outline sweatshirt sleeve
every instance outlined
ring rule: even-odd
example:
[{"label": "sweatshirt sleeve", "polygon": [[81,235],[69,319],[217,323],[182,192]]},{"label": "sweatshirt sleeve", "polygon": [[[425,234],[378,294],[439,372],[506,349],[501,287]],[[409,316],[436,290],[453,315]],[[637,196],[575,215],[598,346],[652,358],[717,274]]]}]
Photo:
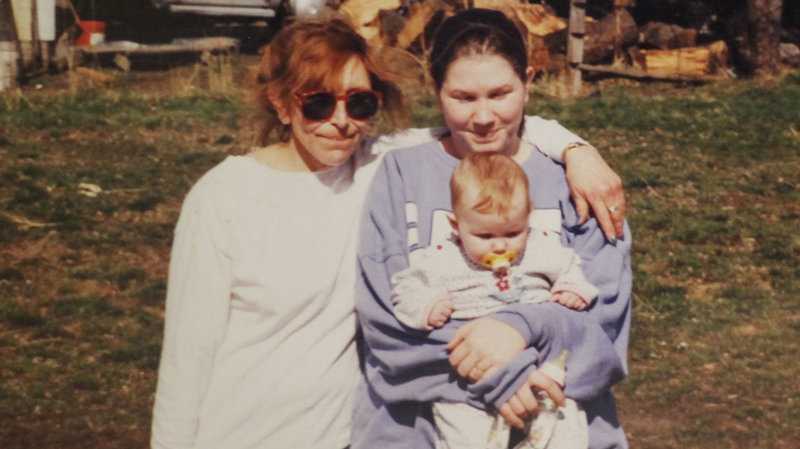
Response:
[{"label": "sweatshirt sleeve", "polygon": [[212,209],[203,189],[196,186],[185,200],[175,233],[170,262],[164,336],[153,415],[151,444],[154,449],[193,448],[198,425],[199,410],[210,379],[216,349],[225,331],[231,287],[231,262],[225,248],[225,236],[219,214]]},{"label": "sweatshirt sleeve", "polygon": [[523,304],[512,305],[491,315],[518,330],[529,343],[541,351],[544,359],[554,356],[563,349],[570,349],[570,356],[567,362],[567,378],[564,392],[567,397],[580,401],[592,401],[604,394],[627,375],[627,352],[630,324],[630,300],[632,276],[629,253],[631,244],[630,232],[626,224],[624,237],[614,245],[607,242],[597,222],[592,218],[582,226],[576,227],[564,226],[563,233],[567,242],[581,259],[581,266],[587,280],[598,289],[597,300],[585,311],[575,311],[559,305],[550,303],[529,305]]},{"label": "sweatshirt sleeve", "polygon": [[[554,264],[551,292],[555,293],[564,291],[571,292],[581,297],[587,305],[591,304],[597,296],[598,292],[597,288],[587,280],[581,268],[581,258],[570,248],[563,246],[555,235],[550,235],[541,237],[541,243],[535,247],[541,249]],[[533,271],[532,275],[536,275]]]},{"label": "sweatshirt sleeve", "polygon": [[430,312],[435,305],[447,297],[447,290],[432,279],[432,267],[427,263],[421,263],[413,267],[410,267],[393,275],[391,279],[394,286],[392,293],[393,311],[399,321],[411,328],[425,330],[430,330],[434,328],[428,324]]},{"label": "sweatshirt sleeve", "polygon": [[[374,178],[366,200],[361,224],[358,257],[360,272],[356,287],[356,310],[364,338],[365,360],[365,372],[368,383],[378,394],[387,403],[409,400],[424,402],[442,398],[437,387],[451,383],[445,345],[454,332],[453,326],[447,325],[429,332],[412,329],[401,325],[393,313],[391,276],[409,267],[406,238],[405,202],[402,175],[391,152],[382,162]],[[455,393],[458,389],[453,387],[449,393]]]},{"label": "sweatshirt sleeve", "polygon": [[589,143],[562,126],[555,120],[547,119],[537,116],[526,116],[525,121],[525,127],[523,139],[537,146],[539,150],[553,160],[563,164],[563,153],[566,147],[573,143],[582,143],[587,144]]}]

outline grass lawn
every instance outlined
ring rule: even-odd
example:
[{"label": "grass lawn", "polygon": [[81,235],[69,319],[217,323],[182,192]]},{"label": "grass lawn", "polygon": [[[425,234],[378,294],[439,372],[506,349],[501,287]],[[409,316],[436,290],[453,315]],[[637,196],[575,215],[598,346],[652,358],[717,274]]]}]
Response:
[{"label": "grass lawn", "polygon": [[[161,337],[167,268],[172,232],[184,195],[201,174],[229,154],[243,154],[253,143],[252,107],[243,92],[248,61],[237,59],[223,70],[198,67],[117,76],[111,85],[101,86],[65,75],[40,79],[21,92],[7,92],[0,95],[0,444],[4,449],[43,448],[147,448]],[[625,180],[630,223],[634,234],[634,309],[629,378],[616,388],[621,418],[633,448],[800,448],[800,281],[800,72],[794,71],[769,82],[735,81],[712,85],[639,84],[623,80],[596,81],[589,96],[566,100],[549,95],[547,83],[536,85],[528,110],[558,121],[596,144]],[[414,126],[440,123],[430,95],[414,94]]]}]

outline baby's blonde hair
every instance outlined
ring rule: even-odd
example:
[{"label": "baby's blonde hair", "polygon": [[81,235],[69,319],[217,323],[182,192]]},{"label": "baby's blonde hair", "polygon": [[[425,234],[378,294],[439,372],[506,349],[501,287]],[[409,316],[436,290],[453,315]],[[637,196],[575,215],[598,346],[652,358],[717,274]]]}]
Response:
[{"label": "baby's blonde hair", "polygon": [[477,203],[471,208],[480,213],[488,214],[495,213],[506,216],[512,207],[512,203],[516,189],[522,189],[528,213],[532,210],[529,193],[529,184],[527,176],[520,166],[511,158],[497,152],[476,152],[470,154],[462,160],[456,168],[450,180],[451,204],[454,210],[461,204],[464,193],[473,189],[477,190]]}]

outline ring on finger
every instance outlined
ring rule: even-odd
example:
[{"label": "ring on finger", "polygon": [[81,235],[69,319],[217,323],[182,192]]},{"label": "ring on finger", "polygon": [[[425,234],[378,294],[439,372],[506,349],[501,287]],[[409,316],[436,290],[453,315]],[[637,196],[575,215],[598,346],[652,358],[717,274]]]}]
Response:
[{"label": "ring on finger", "polygon": [[615,204],[615,205],[610,206],[608,209],[610,213],[613,213],[617,211],[618,209],[618,205]]}]

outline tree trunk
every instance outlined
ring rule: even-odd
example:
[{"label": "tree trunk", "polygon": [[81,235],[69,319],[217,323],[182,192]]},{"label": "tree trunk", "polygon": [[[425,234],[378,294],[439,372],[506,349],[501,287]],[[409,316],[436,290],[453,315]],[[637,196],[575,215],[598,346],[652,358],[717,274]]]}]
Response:
[{"label": "tree trunk", "polygon": [[779,52],[781,20],[783,0],[747,0],[747,8],[748,24],[747,29],[748,67],[751,74],[759,78],[767,77],[777,73],[780,65],[780,57]]}]

